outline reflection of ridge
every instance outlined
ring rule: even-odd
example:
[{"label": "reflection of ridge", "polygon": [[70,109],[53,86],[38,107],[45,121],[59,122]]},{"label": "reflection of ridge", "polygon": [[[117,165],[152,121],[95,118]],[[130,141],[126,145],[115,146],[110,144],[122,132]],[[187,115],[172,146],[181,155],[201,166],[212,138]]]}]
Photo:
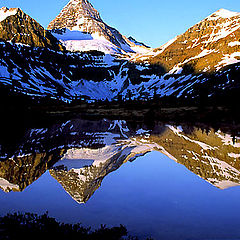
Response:
[{"label": "reflection of ridge", "polygon": [[[21,191],[37,179],[46,171],[51,168],[50,173],[76,201],[80,203],[88,201],[101,184],[104,178],[110,173],[116,170],[124,163],[128,161],[134,161],[136,158],[154,150],[162,153],[177,162],[183,165],[195,174],[217,187],[223,189],[233,186],[240,185],[240,139],[218,131],[216,132],[211,128],[206,131],[196,128],[178,127],[156,123],[152,131],[148,131],[144,124],[133,129],[127,122],[118,120],[114,121],[104,120],[84,120],[76,119],[59,124],[56,124],[49,128],[28,130],[15,151],[15,155],[11,158],[7,157],[0,159],[0,188],[7,192],[12,190],[17,191]],[[7,152],[1,152],[0,156],[9,155]]]},{"label": "reflection of ridge", "polygon": [[86,147],[97,148],[115,143],[117,139],[121,139],[123,133],[126,137],[126,122],[121,120],[117,121],[100,120],[96,121],[76,119],[76,120],[67,121],[61,124],[56,124],[48,128],[30,129],[26,131],[20,143],[14,149],[10,148],[10,152],[6,151],[6,146],[0,145],[0,188],[6,192],[13,191],[22,191],[29,185],[35,181],[58,161],[59,161],[66,150],[73,147]]},{"label": "reflection of ridge", "polygon": [[[167,126],[167,129],[161,137],[152,135],[151,140],[161,145],[176,158],[178,163],[182,164],[194,173],[217,187],[223,189],[233,186],[240,185],[240,164],[235,154],[239,153],[239,144],[233,144],[228,135],[225,135],[219,131],[215,133],[212,129],[207,133],[200,130],[196,129],[190,134],[185,134],[182,128],[180,127]],[[226,145],[226,138],[230,141]]]},{"label": "reflection of ridge", "polygon": [[[84,203],[88,201],[95,191],[100,187],[101,183],[105,176],[112,172],[116,170],[124,163],[133,158],[138,154],[138,156],[142,155],[152,150],[150,146],[142,148],[138,146],[134,146],[130,144],[119,144],[115,145],[107,146],[101,149],[73,149],[68,151],[62,160],[57,163],[54,168],[50,170],[50,174],[57,180],[70,195],[73,199],[80,203]],[[84,162],[85,166],[82,166]],[[77,169],[77,164],[79,164]],[[71,167],[74,165],[76,167]]]},{"label": "reflection of ridge", "polygon": [[3,191],[7,192],[12,191],[23,191],[24,189],[35,181],[51,167],[54,163],[60,159],[63,153],[63,150],[57,150],[52,153],[39,153],[31,154],[20,157],[16,157],[8,159],[4,161],[0,161],[0,187]]},{"label": "reflection of ridge", "polygon": [[[120,167],[124,162],[136,160],[136,158],[154,150],[159,151],[175,161],[185,166],[194,173],[217,187],[223,189],[234,186],[240,185],[240,166],[236,158],[240,156],[237,152],[239,151],[239,144],[233,144],[229,135],[224,135],[220,132],[214,133],[212,130],[207,133],[196,129],[190,134],[185,134],[182,128],[167,125],[160,135],[155,133],[149,134],[148,131],[138,130],[137,133],[140,134],[126,140],[121,140],[114,144],[98,149],[72,149],[68,150],[63,159],[56,164],[55,168],[50,171],[52,176],[58,180],[66,191],[78,202],[81,203],[88,201],[91,196],[100,186],[103,178]],[[86,166],[82,166],[84,161]]]}]

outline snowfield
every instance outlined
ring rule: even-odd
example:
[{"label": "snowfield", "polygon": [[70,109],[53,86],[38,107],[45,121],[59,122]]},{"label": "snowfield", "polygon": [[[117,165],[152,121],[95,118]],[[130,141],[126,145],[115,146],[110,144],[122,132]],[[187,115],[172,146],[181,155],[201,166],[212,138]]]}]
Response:
[{"label": "snowfield", "polygon": [[0,9],[0,22],[4,21],[4,20],[10,16],[18,14],[17,13],[17,8],[11,9],[9,9],[5,7],[4,7]]},{"label": "snowfield", "polygon": [[[128,45],[127,41],[125,44],[120,43],[121,47],[116,46],[116,45],[109,41],[103,36],[100,36],[97,32],[92,34],[83,32],[78,29],[79,28],[73,28],[76,30],[71,30],[66,28],[66,29],[58,31],[54,30],[53,29],[52,33],[66,48],[68,50],[72,52],[78,52],[76,51],[82,52],[86,51],[95,50],[103,52],[106,54],[123,54],[138,53],[142,54],[147,52],[151,49],[142,46],[138,44],[133,43],[129,45]],[[129,39],[128,42],[130,43]]]}]

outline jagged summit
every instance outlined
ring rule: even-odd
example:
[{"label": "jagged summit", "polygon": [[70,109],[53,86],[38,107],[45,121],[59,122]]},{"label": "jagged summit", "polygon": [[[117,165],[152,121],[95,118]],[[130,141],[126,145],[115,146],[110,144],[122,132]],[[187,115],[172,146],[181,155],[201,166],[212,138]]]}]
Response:
[{"label": "jagged summit", "polygon": [[79,7],[84,11],[84,15],[87,16],[88,16],[97,20],[98,20],[102,21],[101,20],[100,16],[98,12],[92,5],[89,1],[85,0],[73,0],[69,1],[68,5],[71,5],[73,7]]},{"label": "jagged summit", "polygon": [[89,1],[85,0],[71,0],[62,10],[58,16],[52,21],[50,23],[48,27],[48,29],[58,29],[67,28],[70,30],[77,30],[89,33],[93,33],[96,29],[94,27],[95,24],[92,23],[89,27],[84,24],[90,21],[97,21],[102,23],[103,22],[97,10],[93,8],[92,4]]},{"label": "jagged summit", "polygon": [[[120,33],[115,29],[111,27],[104,23],[99,14],[97,10],[93,8],[92,4],[86,0],[71,0],[63,9],[60,13],[54,20],[49,23],[48,29],[52,30],[61,29],[65,28],[71,31],[80,31],[84,33],[91,34],[94,39],[100,39],[109,41],[115,45],[121,48],[123,45],[127,45],[126,41],[125,41]],[[68,39],[71,40],[73,39]]]},{"label": "jagged summit", "polygon": [[223,67],[230,64],[239,62],[240,50],[240,45],[239,41],[240,37],[240,13],[234,12],[224,9],[220,9],[193,26],[184,33],[178,36],[167,44],[167,47],[162,47],[162,51],[157,52],[157,56],[153,57],[151,62],[160,64],[173,73],[178,73],[186,70],[192,72],[210,72],[217,71]]},{"label": "jagged summit", "polygon": [[49,23],[48,29],[52,31],[55,36],[66,46],[67,50],[74,51],[80,51],[95,50],[102,51],[106,53],[133,53],[139,50],[144,51],[138,48],[145,46],[139,46],[125,38],[118,30],[106,24],[101,18],[99,13],[92,5],[88,0],[71,0],[62,10],[59,14],[54,20]]}]

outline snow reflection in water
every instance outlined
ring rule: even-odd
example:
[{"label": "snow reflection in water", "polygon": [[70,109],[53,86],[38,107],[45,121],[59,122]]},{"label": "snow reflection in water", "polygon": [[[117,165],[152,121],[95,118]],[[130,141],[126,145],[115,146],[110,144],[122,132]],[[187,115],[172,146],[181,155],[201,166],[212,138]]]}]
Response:
[{"label": "snow reflection in water", "polygon": [[[185,239],[193,234],[199,234],[203,236],[212,237],[223,234],[213,222],[205,221],[217,231],[209,232],[203,218],[218,220],[219,225],[227,228],[226,232],[236,237],[237,230],[225,225],[229,218],[238,219],[239,215],[233,208],[237,209],[236,199],[240,194],[239,188],[232,188],[224,191],[220,190],[240,185],[239,144],[239,138],[234,138],[220,131],[198,129],[184,126],[174,126],[157,123],[151,131],[144,125],[134,128],[125,121],[113,121],[103,120],[99,121],[73,120],[45,129],[31,129],[26,132],[20,143],[8,157],[0,162],[0,183],[3,191],[8,192],[12,190],[17,192],[1,193],[2,209],[1,214],[15,210],[40,212],[48,210],[54,216],[63,221],[70,222],[80,221],[93,226],[103,223],[114,225],[124,222],[132,232],[140,235],[151,234],[157,238],[161,236],[165,239]],[[201,224],[201,232],[190,219],[194,219]],[[177,230],[170,233],[164,232],[172,227]],[[221,213],[219,208],[223,203],[226,209]],[[3,145],[1,155],[8,155]],[[211,211],[220,218],[216,219],[211,215]],[[179,230],[179,225],[183,225],[183,230]]]}]

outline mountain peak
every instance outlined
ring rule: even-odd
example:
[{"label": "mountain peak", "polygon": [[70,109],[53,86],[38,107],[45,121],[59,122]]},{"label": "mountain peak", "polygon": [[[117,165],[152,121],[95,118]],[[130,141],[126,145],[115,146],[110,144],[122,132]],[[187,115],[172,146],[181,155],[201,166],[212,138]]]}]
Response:
[{"label": "mountain peak", "polygon": [[41,25],[28,15],[23,12],[20,8],[12,8],[2,7],[0,10],[0,40],[6,42],[8,41],[12,43],[22,44],[37,47],[46,47],[51,48],[57,50],[63,50],[63,48],[57,39],[53,37],[51,33],[45,30]]},{"label": "mountain peak", "polygon": [[[240,27],[240,13],[231,11],[224,9],[220,9],[204,19],[188,29],[186,32],[178,36],[165,46],[167,47],[162,47],[162,51],[156,51],[158,55],[155,56],[151,62],[160,64],[170,71],[178,72],[181,65],[181,71],[184,67],[191,66],[195,72],[211,72],[216,71],[231,62],[238,62],[237,56],[239,55],[240,47],[239,41]],[[180,55],[178,49],[181,49],[182,53]]]},{"label": "mountain peak", "polygon": [[226,18],[230,18],[238,16],[240,16],[240,13],[231,11],[226,9],[220,8],[222,9],[220,9],[212,14],[210,17],[217,17]]},{"label": "mountain peak", "polygon": [[68,2],[68,3],[62,10],[58,16],[49,24],[48,29],[56,29],[67,28],[70,30],[78,30],[88,32],[92,31],[90,30],[92,29],[86,29],[85,25],[87,25],[85,23],[90,21],[93,20],[100,22],[102,22],[102,20],[99,13],[98,12],[92,5],[88,0],[72,0]]},{"label": "mountain peak", "polygon": [[[117,52],[121,51],[130,52],[134,52],[124,38],[124,36],[116,29],[106,24],[101,18],[99,13],[92,5],[88,0],[72,0],[68,2],[68,3],[54,20],[49,23],[48,29],[53,31],[53,33],[60,29],[66,29],[70,31],[65,31],[65,36],[55,35],[60,41],[64,41],[65,46],[69,50],[81,51],[83,49],[89,49],[88,46],[90,46],[90,49],[99,50],[104,49],[100,46],[106,46],[109,50],[109,41],[111,46],[110,49],[117,47]],[[80,32],[86,35],[83,39],[80,38],[77,40],[75,35],[72,40],[73,34],[80,36],[79,32]],[[87,37],[88,41],[81,41],[86,39],[84,38]],[[92,41],[88,40],[92,37]],[[71,37],[68,35],[70,33]],[[61,39],[64,38],[65,40]]]}]

